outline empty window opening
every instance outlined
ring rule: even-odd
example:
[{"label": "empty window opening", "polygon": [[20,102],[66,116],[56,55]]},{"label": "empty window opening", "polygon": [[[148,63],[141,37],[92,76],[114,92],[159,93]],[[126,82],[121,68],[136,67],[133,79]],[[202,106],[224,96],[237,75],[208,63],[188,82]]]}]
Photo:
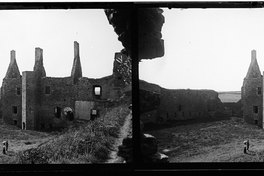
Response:
[{"label": "empty window opening", "polygon": [[25,130],[26,129],[26,125],[24,121],[22,124],[22,129]]},{"label": "empty window opening", "polygon": [[182,110],[182,106],[180,104],[178,107],[178,111],[181,111]]},{"label": "empty window opening", "polygon": [[91,112],[91,120],[94,120],[98,115],[98,110],[94,109],[92,109]]},{"label": "empty window opening", "polygon": [[258,124],[258,120],[255,120],[255,124],[257,125]]},{"label": "empty window opening", "polygon": [[59,107],[55,107],[54,110],[55,117],[60,118],[61,116],[61,108]]},{"label": "empty window opening", "polygon": [[17,94],[17,95],[21,95],[21,88],[19,87],[18,86],[16,90]]},{"label": "empty window opening", "polygon": [[260,95],[261,95],[262,91],[262,89],[263,88],[259,87],[257,89],[257,94]]},{"label": "empty window opening", "polygon": [[14,120],[14,125],[17,125],[17,120]]},{"label": "empty window opening", "polygon": [[50,94],[51,90],[50,91],[50,86],[46,86],[45,89],[45,94]]},{"label": "empty window opening", "polygon": [[253,106],[253,112],[257,114],[258,112],[258,106]]},{"label": "empty window opening", "polygon": [[17,114],[17,106],[13,106],[12,108],[13,114]]},{"label": "empty window opening", "polygon": [[102,94],[102,90],[101,86],[94,86],[93,89],[94,92],[93,92],[96,97],[100,97]]}]

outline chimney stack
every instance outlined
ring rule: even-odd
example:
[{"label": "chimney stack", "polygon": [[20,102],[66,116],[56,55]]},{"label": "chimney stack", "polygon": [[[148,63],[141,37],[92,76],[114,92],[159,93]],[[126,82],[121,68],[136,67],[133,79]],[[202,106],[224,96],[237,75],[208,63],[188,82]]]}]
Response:
[{"label": "chimney stack", "polygon": [[43,60],[43,49],[42,49],[38,47],[39,48],[35,48],[35,62],[40,62],[38,61],[42,62]]},{"label": "chimney stack", "polygon": [[34,68],[33,70],[37,73],[39,74],[36,74],[40,77],[45,77],[46,75],[46,74],[43,64],[43,49],[42,49],[38,47],[36,48],[35,49],[35,63]]},{"label": "chimney stack", "polygon": [[79,57],[79,43],[76,41],[74,41],[74,58]]},{"label": "chimney stack", "polygon": [[73,65],[71,73],[71,77],[73,78],[74,85],[78,80],[78,79],[82,77],[82,71],[80,59],[79,52],[79,43],[76,41],[74,41],[74,58]]},{"label": "chimney stack", "polygon": [[16,59],[15,54],[15,50],[11,50],[10,55],[11,57],[10,60],[11,58],[10,62],[13,63],[14,63]]},{"label": "chimney stack", "polygon": [[252,50],[251,53],[251,60],[255,60],[256,58],[256,50]]}]

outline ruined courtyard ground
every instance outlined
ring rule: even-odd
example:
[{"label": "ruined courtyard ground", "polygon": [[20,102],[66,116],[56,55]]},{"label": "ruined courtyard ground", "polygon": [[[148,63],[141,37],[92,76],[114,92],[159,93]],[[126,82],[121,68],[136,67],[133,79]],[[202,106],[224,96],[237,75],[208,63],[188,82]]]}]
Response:
[{"label": "ruined courtyard ground", "polygon": [[89,163],[120,162],[121,162],[116,153],[117,147],[122,139],[132,131],[131,118],[132,117],[127,105],[121,105],[111,109],[100,118],[96,119],[95,121],[77,122],[73,124],[67,129],[60,132],[42,132],[27,130],[22,130],[14,126],[0,123],[0,141],[9,140],[9,148],[7,154],[2,154],[2,147],[1,145],[0,160],[0,164],[31,164],[57,163],[55,164],[64,163],[68,164]]},{"label": "ruined courtyard ground", "polygon": [[[246,124],[241,118],[233,117],[222,119],[216,119],[206,122],[207,121],[199,122],[195,122],[188,124],[188,122],[175,124],[177,126],[170,125],[169,127],[165,127],[153,130],[146,130],[146,132],[155,136],[158,141],[159,151],[168,154],[170,163],[179,162],[264,162],[264,130],[254,125]],[[249,138],[250,144],[250,148],[248,154],[244,154],[243,151],[244,146],[243,141]]]}]

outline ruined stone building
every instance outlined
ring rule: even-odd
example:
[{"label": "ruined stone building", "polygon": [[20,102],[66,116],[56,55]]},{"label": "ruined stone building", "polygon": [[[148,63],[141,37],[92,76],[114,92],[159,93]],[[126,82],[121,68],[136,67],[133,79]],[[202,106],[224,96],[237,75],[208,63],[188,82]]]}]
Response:
[{"label": "ruined stone building", "polygon": [[263,77],[261,74],[258,63],[256,57],[256,51],[252,49],[251,54],[251,61],[246,77],[244,78],[243,85],[241,89],[241,95],[242,105],[243,117],[246,122],[251,124],[255,124],[259,126],[259,127],[263,127]]},{"label": "ruined stone building", "polygon": [[184,120],[201,118],[205,118],[224,117],[224,107],[222,103],[218,97],[218,92],[211,90],[203,90],[181,89],[166,89],[154,84],[151,84],[144,81],[140,81],[140,114],[141,120],[145,123],[161,123],[166,122],[172,120],[180,121]]},{"label": "ruined stone building", "polygon": [[113,74],[99,79],[93,79],[82,76],[82,71],[81,62],[79,54],[79,45],[75,40],[74,45],[74,59],[70,77],[47,77],[43,63],[43,50],[40,48],[35,48],[35,63],[33,71],[24,71],[21,76],[16,60],[15,51],[11,50],[11,60],[5,76],[2,83],[1,92],[2,117],[4,122],[6,123],[15,125],[23,129],[36,130],[50,130],[62,127],[70,121],[74,119],[78,119],[89,120],[99,116],[102,111],[106,108],[108,104],[118,99],[123,93],[123,88],[128,85],[126,78],[123,77],[119,63],[127,59],[126,55],[119,53],[115,53],[115,58],[113,66]]}]

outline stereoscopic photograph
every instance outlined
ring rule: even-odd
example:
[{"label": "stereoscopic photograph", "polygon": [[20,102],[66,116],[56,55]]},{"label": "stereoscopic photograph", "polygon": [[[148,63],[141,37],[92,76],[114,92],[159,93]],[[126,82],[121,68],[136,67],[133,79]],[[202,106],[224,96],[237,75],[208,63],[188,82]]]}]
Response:
[{"label": "stereoscopic photograph", "polygon": [[[127,34],[115,24],[117,18],[113,9],[47,9],[6,9],[0,10],[0,19],[1,23],[0,36],[1,40],[0,49],[0,56],[1,60],[0,69],[1,88],[0,109],[1,120],[0,125],[0,138],[1,143],[0,164],[75,164],[98,163],[127,163],[132,161],[132,119],[131,58],[128,51],[123,43]],[[123,32],[120,38],[120,31]]]},{"label": "stereoscopic photograph", "polygon": [[260,162],[264,161],[263,100],[264,39],[263,30],[264,8],[195,8],[156,8],[157,13],[155,17],[156,37],[159,42],[160,50],[152,50],[150,56],[144,56],[139,63],[139,81],[140,117],[143,140],[143,162],[180,163],[222,162],[226,163],[235,162]]}]

